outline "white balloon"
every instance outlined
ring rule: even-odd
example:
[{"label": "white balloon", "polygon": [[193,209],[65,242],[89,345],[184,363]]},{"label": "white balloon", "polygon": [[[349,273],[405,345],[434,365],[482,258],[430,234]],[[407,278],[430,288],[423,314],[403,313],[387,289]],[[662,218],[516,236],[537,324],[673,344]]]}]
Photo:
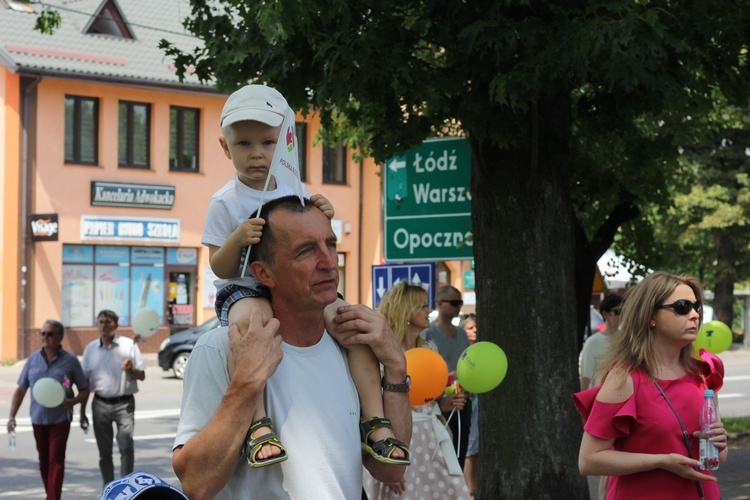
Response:
[{"label": "white balloon", "polygon": [[61,405],[65,396],[65,392],[61,383],[54,379],[49,377],[45,377],[37,380],[32,389],[32,395],[36,402],[45,407],[50,408],[54,408]]},{"label": "white balloon", "polygon": [[153,308],[145,307],[140,309],[133,315],[132,326],[134,332],[144,338],[149,337],[158,331],[160,320],[158,313]]}]

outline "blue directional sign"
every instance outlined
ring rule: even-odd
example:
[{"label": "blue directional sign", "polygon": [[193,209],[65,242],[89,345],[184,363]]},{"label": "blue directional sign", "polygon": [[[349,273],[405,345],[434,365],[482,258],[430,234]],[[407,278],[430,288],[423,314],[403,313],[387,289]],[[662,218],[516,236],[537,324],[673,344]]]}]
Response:
[{"label": "blue directional sign", "polygon": [[431,307],[434,307],[434,263],[428,263],[393,265],[380,265],[372,266],[373,306],[376,310],[379,306],[382,298],[388,290],[401,281],[407,281],[413,284],[422,286],[428,291],[428,299]]}]

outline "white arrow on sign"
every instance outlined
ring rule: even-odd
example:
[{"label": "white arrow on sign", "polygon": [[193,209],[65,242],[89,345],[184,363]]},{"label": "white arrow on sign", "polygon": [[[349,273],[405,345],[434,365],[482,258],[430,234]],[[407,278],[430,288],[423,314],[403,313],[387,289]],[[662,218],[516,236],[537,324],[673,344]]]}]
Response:
[{"label": "white arrow on sign", "polygon": [[377,290],[378,296],[380,299],[386,291],[386,289],[384,286],[384,281],[383,277],[379,277],[378,280],[378,286]]},{"label": "white arrow on sign", "polygon": [[411,281],[412,281],[412,284],[417,285],[421,284],[421,281],[418,274],[415,272]]},{"label": "white arrow on sign", "polygon": [[404,160],[399,160],[394,158],[387,167],[394,172],[397,172],[399,169],[406,168],[406,161]]}]

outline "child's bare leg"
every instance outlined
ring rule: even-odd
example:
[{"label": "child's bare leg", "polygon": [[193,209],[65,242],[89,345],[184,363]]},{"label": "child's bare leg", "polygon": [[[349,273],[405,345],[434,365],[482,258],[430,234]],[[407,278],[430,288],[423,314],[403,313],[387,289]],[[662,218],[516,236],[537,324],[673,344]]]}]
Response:
[{"label": "child's bare leg", "polygon": [[[366,345],[346,346],[348,353],[348,366],[360,399],[363,421],[372,417],[384,418],[384,413],[381,386],[381,379],[379,363],[371,349]],[[341,340],[356,332],[335,333],[333,318],[335,317],[337,308],[348,304],[344,301],[340,299],[325,308],[325,325],[327,330],[337,342],[341,343]],[[386,427],[380,427],[373,430],[369,437],[370,442],[376,442],[393,436],[392,430]],[[405,453],[398,447],[392,451],[392,458],[405,458]]]},{"label": "child's bare leg", "polygon": [[[229,324],[235,323],[241,332],[245,332],[249,327],[249,320],[251,313],[254,308],[260,308],[264,314],[266,318],[273,318],[273,313],[269,301],[263,298],[252,298],[248,297],[239,300],[230,307],[228,314],[228,320]],[[258,460],[263,460],[277,456],[281,453],[280,448],[271,444],[265,444],[261,448],[257,455]],[[266,416],[263,394],[259,394],[255,406],[253,417],[253,422]],[[272,432],[268,427],[259,427],[250,438],[257,438]],[[228,362],[228,370],[231,378],[236,368],[231,351],[230,350]]]}]

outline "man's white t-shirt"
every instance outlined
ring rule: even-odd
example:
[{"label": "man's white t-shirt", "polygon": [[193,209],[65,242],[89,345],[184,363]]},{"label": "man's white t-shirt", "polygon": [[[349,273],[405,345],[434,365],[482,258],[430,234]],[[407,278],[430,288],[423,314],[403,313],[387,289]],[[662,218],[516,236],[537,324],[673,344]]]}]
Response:
[{"label": "man's white t-shirt", "polygon": [[581,376],[590,379],[590,388],[600,384],[599,378],[601,375],[600,371],[602,367],[600,365],[602,359],[609,349],[611,345],[611,336],[605,335],[598,332],[588,338],[584,344],[580,357],[581,371]]},{"label": "man's white t-shirt", "polygon": [[[359,430],[360,412],[357,392],[349,372],[345,353],[327,333],[315,346],[301,348],[282,343],[283,358],[275,373],[267,382],[265,397],[267,414],[272,418],[275,431],[288,453],[288,461],[256,469],[248,467],[245,456],[239,457],[239,450],[226,450],[238,456],[237,467],[229,482],[216,498],[239,499],[360,499],[362,487],[362,460]],[[229,385],[226,354],[230,350],[226,326],[202,335],[192,352],[185,374],[181,414],[174,446],[183,445],[206,425],[216,411]]]},{"label": "man's white t-shirt", "polygon": [[[213,195],[209,203],[201,244],[221,247],[236,228],[257,211],[261,200],[262,192],[243,184],[236,175]],[[218,279],[213,282],[218,291],[232,283],[249,288],[256,288],[257,284],[247,268],[245,277],[239,278],[242,262],[238,268],[237,277],[228,279]],[[277,188],[266,192],[264,202],[289,195],[296,195],[291,187],[277,181]],[[309,198],[310,194],[304,185],[302,187],[305,197]]]}]

